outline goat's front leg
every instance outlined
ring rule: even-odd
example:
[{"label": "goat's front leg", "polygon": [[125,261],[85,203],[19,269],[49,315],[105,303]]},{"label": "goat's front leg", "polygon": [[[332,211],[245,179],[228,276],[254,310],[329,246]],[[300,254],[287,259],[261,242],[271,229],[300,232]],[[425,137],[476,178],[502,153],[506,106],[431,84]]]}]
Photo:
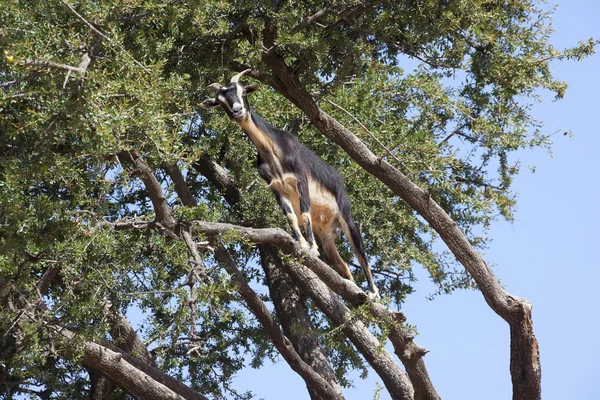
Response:
[{"label": "goat's front leg", "polygon": [[299,203],[301,215],[306,233],[306,238],[310,247],[310,253],[317,258],[319,255],[318,247],[314,235],[310,210],[311,206],[308,184],[308,180],[306,175],[300,176],[297,182],[297,188],[299,199]]},{"label": "goat's front leg", "polygon": [[298,219],[293,209],[293,205],[290,198],[286,194],[282,195],[280,192],[274,191],[275,198],[280,207],[286,215],[289,224],[291,229],[294,240],[299,241],[302,247],[308,250],[311,248],[308,243],[301,233],[300,228],[298,223]]}]

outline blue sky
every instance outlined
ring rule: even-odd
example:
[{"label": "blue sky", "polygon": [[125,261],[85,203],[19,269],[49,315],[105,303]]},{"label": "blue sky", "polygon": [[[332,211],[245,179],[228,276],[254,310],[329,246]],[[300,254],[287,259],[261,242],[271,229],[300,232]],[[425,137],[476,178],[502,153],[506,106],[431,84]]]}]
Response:
[{"label": "blue sky", "polygon": [[[533,304],[533,321],[541,352],[543,398],[547,400],[562,399],[579,400],[600,399],[600,356],[598,311],[593,311],[598,304],[596,291],[600,278],[600,264],[596,251],[600,244],[600,196],[597,155],[600,150],[598,119],[600,111],[600,53],[580,62],[554,63],[552,69],[556,77],[569,83],[565,99],[556,102],[548,101],[534,106],[534,115],[545,123],[546,133],[562,130],[573,132],[573,136],[554,135],[553,156],[542,150],[522,152],[520,156],[524,172],[515,180],[514,189],[520,194],[515,223],[497,222],[489,232],[493,241],[484,255],[486,262],[496,264],[495,273],[511,294],[524,297]],[[489,308],[478,291],[462,291],[430,301],[425,297],[435,290],[422,271],[415,271],[420,278],[416,292],[403,308],[410,324],[417,326],[420,335],[414,340],[430,350],[425,360],[434,384],[443,399],[490,400],[511,398],[511,384],[509,370],[509,326]],[[560,50],[592,36],[600,39],[600,2],[592,0],[572,0],[560,5],[554,15],[555,33],[551,40]],[[257,398],[294,400],[308,398],[303,382],[283,361],[275,365],[268,364],[259,370],[244,370],[235,380],[236,388],[253,390]],[[372,399],[380,380],[372,372],[367,380],[354,379],[356,388],[344,391],[347,399]],[[528,165],[536,165],[536,174],[528,173]],[[390,398],[382,392],[381,399]]]}]

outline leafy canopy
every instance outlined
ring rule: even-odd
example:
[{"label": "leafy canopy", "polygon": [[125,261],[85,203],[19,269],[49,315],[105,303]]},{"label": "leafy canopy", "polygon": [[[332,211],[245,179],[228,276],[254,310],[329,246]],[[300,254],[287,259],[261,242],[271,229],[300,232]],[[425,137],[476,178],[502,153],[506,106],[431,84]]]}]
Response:
[{"label": "leafy canopy", "polygon": [[[411,291],[413,266],[425,267],[441,293],[473,284],[448,253],[435,246],[436,234],[406,205],[312,127],[301,113],[271,87],[262,34],[268,20],[277,22],[277,49],[321,107],[348,127],[377,154],[393,164],[430,193],[479,249],[487,245],[486,229],[498,216],[511,220],[517,200],[510,184],[519,170],[518,150],[551,146],[550,136],[529,111],[542,88],[561,98],[567,86],[553,78],[548,65],[552,60],[579,59],[593,52],[593,39],[561,52],[549,43],[552,9],[542,2],[526,0],[416,0],[360,2],[164,1],[138,0],[65,1],[5,0],[0,6],[0,148],[0,288],[10,284],[36,299],[35,284],[50,267],[60,266],[59,276],[43,296],[49,308],[40,316],[45,322],[63,325],[90,338],[108,338],[107,307],[124,312],[140,307],[145,317],[142,334],[148,340],[162,368],[188,380],[202,393],[221,396],[232,376],[249,362],[256,367],[275,354],[257,322],[247,313],[224,273],[204,251],[213,283],[190,292],[183,284],[191,267],[185,246],[153,232],[116,230],[104,222],[136,218],[153,220],[153,209],[144,186],[114,157],[118,151],[135,150],[154,168],[178,220],[202,220],[249,224],[256,227],[285,227],[285,221],[254,167],[256,151],[241,130],[220,112],[199,111],[199,102],[212,94],[202,88],[214,81],[222,82],[246,65],[260,73],[266,85],[249,100],[258,113],[278,127],[299,132],[299,139],[342,173],[383,294],[398,303]],[[18,331],[2,338],[0,368],[70,399],[88,384],[77,362],[58,360],[45,340],[48,334],[38,322],[23,320]],[[362,361],[319,313],[310,311],[340,378],[350,369],[363,368]],[[232,205],[196,171],[193,163],[209,155],[233,177],[241,197]],[[263,272],[257,267],[255,247],[230,238],[247,279],[264,289]],[[180,167],[199,206],[183,208],[163,168],[175,163]],[[1,331],[7,331],[20,314],[16,308],[1,307]],[[38,62],[78,66],[87,52],[93,59],[84,74]],[[306,18],[327,7],[329,11],[309,24]],[[192,296],[199,300],[196,313],[185,305]],[[349,248],[344,244],[343,258],[351,260]],[[191,344],[200,344],[198,351],[188,353]]]}]

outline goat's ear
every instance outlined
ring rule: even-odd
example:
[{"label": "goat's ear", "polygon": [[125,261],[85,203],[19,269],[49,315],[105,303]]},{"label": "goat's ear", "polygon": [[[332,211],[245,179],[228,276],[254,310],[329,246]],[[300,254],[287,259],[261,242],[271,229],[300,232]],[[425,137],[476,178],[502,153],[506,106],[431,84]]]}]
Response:
[{"label": "goat's ear", "polygon": [[260,84],[256,84],[254,85],[249,85],[244,87],[244,89],[246,93],[247,94],[251,93],[260,89]]},{"label": "goat's ear", "polygon": [[208,99],[206,100],[205,100],[200,104],[201,108],[206,109],[213,108],[219,106],[219,102],[214,99]]}]

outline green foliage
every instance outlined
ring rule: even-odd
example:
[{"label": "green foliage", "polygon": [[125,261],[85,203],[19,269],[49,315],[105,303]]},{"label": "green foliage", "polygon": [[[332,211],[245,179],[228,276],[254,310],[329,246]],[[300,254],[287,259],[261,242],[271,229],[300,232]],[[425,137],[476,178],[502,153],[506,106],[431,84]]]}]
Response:
[{"label": "green foliage", "polygon": [[[112,312],[143,312],[142,331],[161,367],[210,397],[250,398],[248,393],[231,393],[231,378],[247,364],[258,367],[277,354],[221,269],[212,262],[210,248],[202,251],[213,283],[190,287],[185,284],[192,267],[184,244],[142,229],[115,230],[112,221],[154,220],[154,211],[143,184],[124,170],[115,153],[135,149],[156,172],[177,219],[189,223],[198,220],[240,223],[257,227],[286,227],[285,220],[255,169],[256,150],[238,127],[219,112],[199,111],[198,102],[213,94],[202,90],[208,83],[227,80],[241,63],[269,76],[261,33],[270,20],[278,25],[277,49],[322,108],[361,138],[375,153],[403,171],[445,209],[478,249],[488,244],[487,229],[497,217],[512,219],[516,201],[511,182],[520,169],[517,151],[528,148],[549,148],[551,140],[529,109],[542,88],[562,98],[567,85],[554,79],[548,65],[553,60],[579,60],[594,52],[597,41],[590,39],[562,52],[549,43],[552,9],[533,0],[384,1],[374,8],[362,2],[282,2],[275,11],[271,2],[108,0],[69,3],[104,35],[102,39],[61,2],[5,0],[0,5],[0,192],[0,333],[0,370],[64,398],[78,398],[90,387],[85,373],[76,362],[57,359],[45,326],[57,323],[91,339],[109,339],[108,303]],[[264,118],[281,128],[299,127],[299,139],[342,173],[382,292],[397,305],[412,291],[413,268],[426,268],[441,294],[474,285],[449,253],[439,249],[436,233],[404,203],[312,127],[297,108],[265,84],[249,101]],[[343,386],[352,384],[345,378],[350,370],[366,371],[364,363],[343,336],[309,303],[313,321]],[[193,162],[208,154],[230,173],[242,195],[237,205],[226,204],[220,191],[195,172]],[[36,283],[54,266],[59,274],[42,298],[49,307],[33,321],[24,319],[18,308],[8,306],[17,289],[28,298],[37,300]],[[249,282],[265,291],[263,273],[256,264],[254,249],[233,232],[222,239],[235,245],[234,255]],[[199,205],[183,208],[161,167],[179,164]],[[87,51],[94,56],[85,74],[31,64],[32,59],[77,67]],[[338,9],[342,15],[326,14],[320,21],[302,29],[293,29],[326,5]],[[349,247],[344,243],[343,258],[352,259]]]}]

